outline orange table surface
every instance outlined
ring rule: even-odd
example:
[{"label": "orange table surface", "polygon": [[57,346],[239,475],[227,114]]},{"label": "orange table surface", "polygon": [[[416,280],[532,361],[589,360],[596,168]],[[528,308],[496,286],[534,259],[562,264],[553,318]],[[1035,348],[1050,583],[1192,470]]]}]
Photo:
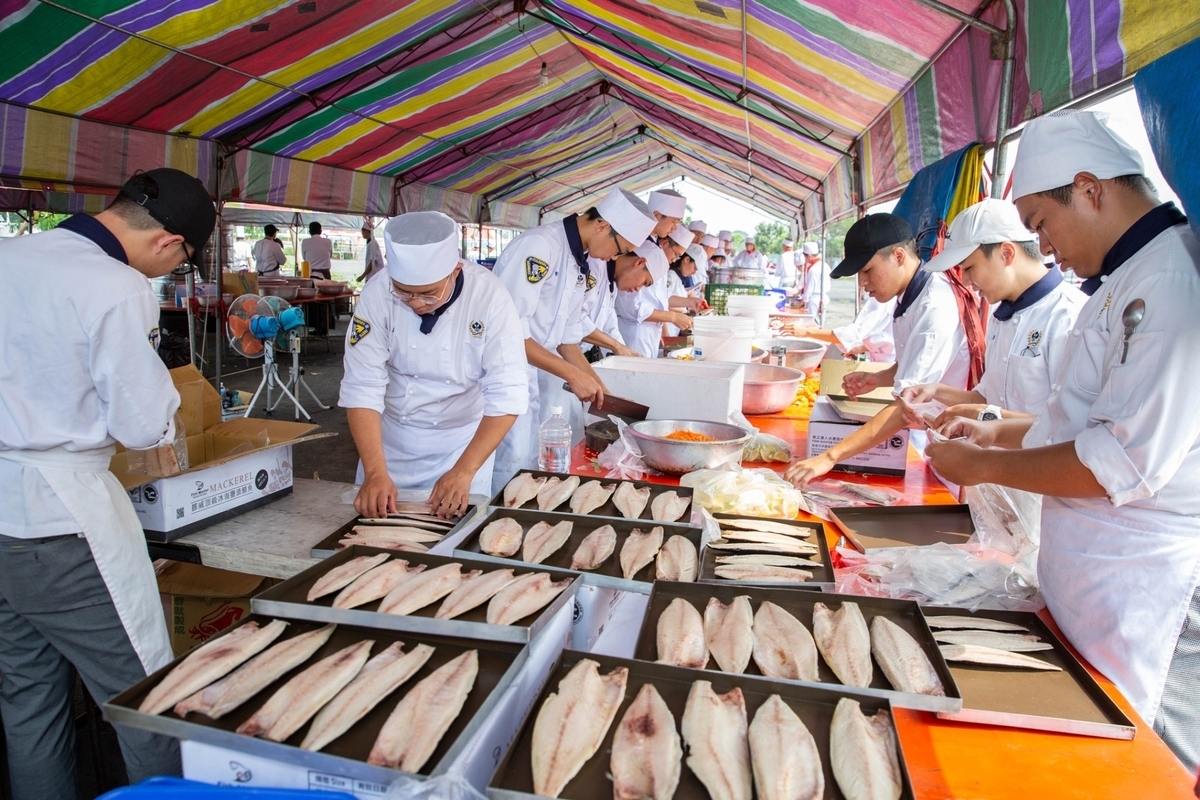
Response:
[{"label": "orange table surface", "polygon": [[[921,800],[1032,800],[1036,798],[1144,798],[1148,800],[1195,800],[1195,780],[1148,725],[1136,713],[1112,683],[1084,662],[1092,676],[1138,727],[1133,741],[1116,740],[947,721],[927,712],[895,709],[897,728],[915,794]],[[949,504],[957,501],[911,447],[904,478],[831,472],[835,479],[870,484],[905,493],[904,504]],[[794,453],[805,453],[807,420],[766,416],[749,418],[760,431],[778,436],[791,444]],[[582,476],[598,474],[582,442],[573,449],[571,472]],[[678,484],[674,476],[650,476],[645,480],[666,484]],[[836,528],[826,523],[826,534],[832,548],[837,536]],[[786,464],[746,464],[751,467],[768,467],[782,473]],[[1048,610],[1039,615],[1058,633]]]}]

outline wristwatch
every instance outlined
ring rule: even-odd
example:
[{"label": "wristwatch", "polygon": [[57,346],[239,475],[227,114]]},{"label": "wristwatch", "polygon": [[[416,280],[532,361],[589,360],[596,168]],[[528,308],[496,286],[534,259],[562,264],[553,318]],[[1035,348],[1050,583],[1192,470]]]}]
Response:
[{"label": "wristwatch", "polygon": [[1002,410],[1000,407],[993,405],[988,405],[978,414],[978,421],[994,421],[1002,419]]}]

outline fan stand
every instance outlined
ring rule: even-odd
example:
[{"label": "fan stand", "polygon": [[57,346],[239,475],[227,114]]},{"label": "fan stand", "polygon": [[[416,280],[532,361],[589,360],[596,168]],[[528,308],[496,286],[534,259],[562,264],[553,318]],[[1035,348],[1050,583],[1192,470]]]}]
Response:
[{"label": "fan stand", "polygon": [[[300,337],[293,332],[288,334],[288,350],[292,357],[292,363],[289,369],[289,377],[286,383],[281,385],[281,389],[293,397],[296,407],[295,419],[299,420],[299,414],[304,410],[295,399],[293,395],[299,395],[302,388],[307,391],[319,408],[327,410],[331,407],[323,404],[304,378],[303,368],[299,365],[300,347]],[[285,398],[283,394],[270,406],[267,413],[272,413],[280,402]],[[268,387],[268,403],[270,391]],[[306,412],[305,417],[311,419]]]},{"label": "fan stand", "polygon": [[[266,404],[266,413],[270,414],[278,403],[285,396],[289,397],[295,405],[297,412],[297,418],[302,413],[306,419],[311,421],[311,417],[285,383],[280,380],[272,343],[268,340],[264,345],[264,351],[263,376],[243,416],[249,417],[257,400],[265,387],[267,389]],[[277,387],[283,393],[272,405],[271,398],[272,389]]]}]

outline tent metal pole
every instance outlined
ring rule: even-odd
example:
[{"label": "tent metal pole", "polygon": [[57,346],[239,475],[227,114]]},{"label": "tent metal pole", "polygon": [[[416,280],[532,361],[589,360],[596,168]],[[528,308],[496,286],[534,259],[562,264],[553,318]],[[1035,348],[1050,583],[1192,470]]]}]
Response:
[{"label": "tent metal pole", "polygon": [[[915,0],[920,4],[940,12],[968,25],[983,31],[991,35],[1000,35],[1005,33],[994,26],[958,9],[937,0]],[[1005,6],[1011,10],[1012,6],[1011,0],[1006,0]],[[1013,30],[1010,17],[1009,24],[1009,31]]]},{"label": "tent metal pole", "polygon": [[993,164],[993,179],[991,197],[1002,198],[1006,179],[1006,164],[1004,143],[1012,116],[1013,96],[1013,86],[1015,71],[1015,41],[1016,15],[1014,0],[1004,0],[1006,16],[1006,31],[1000,34],[1004,50],[1004,61],[1002,71]]}]

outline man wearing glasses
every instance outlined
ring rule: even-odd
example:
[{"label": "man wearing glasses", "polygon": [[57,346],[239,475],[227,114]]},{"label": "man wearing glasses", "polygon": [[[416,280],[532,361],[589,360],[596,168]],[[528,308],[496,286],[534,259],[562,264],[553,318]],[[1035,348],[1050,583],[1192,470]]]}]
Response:
[{"label": "man wearing glasses", "polygon": [[[619,327],[623,338],[629,347],[648,358],[657,358],[661,345],[663,324],[669,324],[684,330],[690,330],[693,321],[684,308],[672,310],[670,294],[666,283],[671,264],[683,256],[694,233],[680,223],[656,243],[647,242],[636,250],[637,254],[645,258],[653,282],[637,292],[619,295],[615,304]],[[689,298],[694,302],[679,304],[683,306],[699,306],[695,298]]]},{"label": "man wearing glasses", "polygon": [[397,488],[431,490],[430,503],[441,517],[459,516],[467,509],[469,493],[489,494],[495,448],[529,404],[522,330],[513,303],[495,276],[474,262],[459,257],[458,224],[441,212],[410,212],[390,219],[382,229],[387,268],[366,281],[347,334],[339,405],[346,408],[350,429],[360,456],[355,507],[365,517],[380,517],[396,510]]},{"label": "man wearing glasses", "polygon": [[[0,241],[0,272],[7,290],[0,297],[0,339],[6,356],[0,363],[0,676],[0,716],[4,721],[12,796],[17,800],[76,798],[74,723],[71,710],[75,671],[97,703],[102,703],[173,659],[146,540],[128,495],[108,467],[118,442],[130,449],[154,448],[173,441],[179,396],[157,352],[159,307],[147,279],[162,276],[201,254],[217,218],[210,195],[198,179],[176,169],[156,169],[130,177],[110,206],[95,217],[76,213],[52,231]],[[174,740],[117,725],[117,731],[130,783],[152,775],[180,772],[178,745]]]}]

